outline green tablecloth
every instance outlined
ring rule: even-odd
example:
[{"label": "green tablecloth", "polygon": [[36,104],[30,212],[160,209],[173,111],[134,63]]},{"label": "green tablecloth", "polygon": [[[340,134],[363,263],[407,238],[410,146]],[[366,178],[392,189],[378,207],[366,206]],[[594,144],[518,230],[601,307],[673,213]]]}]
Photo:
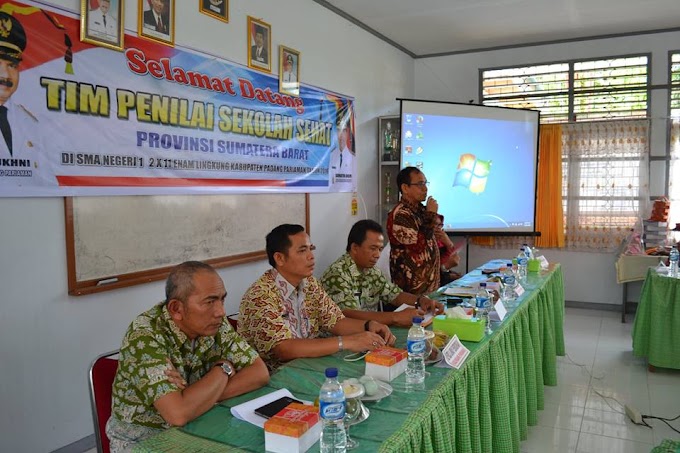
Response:
[{"label": "green tablecloth", "polygon": [[635,356],[648,358],[648,364],[659,367],[680,369],[680,279],[674,279],[658,275],[654,269],[649,269],[642,288],[640,303],[637,309],[632,333],[633,339],[633,351]]},{"label": "green tablecloth", "polygon": [[[501,325],[479,343],[463,342],[472,351],[460,371],[429,366],[424,390],[408,391],[403,375],[392,381],[393,395],[378,402],[366,404],[371,412],[369,419],[351,428],[350,435],[361,443],[359,448],[352,451],[383,452],[419,451],[424,452],[518,452],[520,441],[527,437],[527,426],[537,424],[537,411],[543,408],[543,385],[557,385],[556,355],[564,355],[563,323],[564,309],[564,294],[561,267],[556,265],[540,276],[534,275],[528,283],[536,288],[526,292]],[[323,358],[294,360],[280,369],[267,387],[222,403],[181,429],[171,429],[143,442],[136,451],[213,451],[264,451],[264,438],[262,429],[236,419],[230,413],[230,407],[280,388],[288,388],[297,398],[314,400],[323,381],[323,370],[330,366],[338,366],[341,379],[362,376],[365,362],[346,362],[339,360],[344,353]],[[407,329],[392,329],[398,338],[397,346],[405,347]],[[310,450],[318,451],[318,444]]]}]

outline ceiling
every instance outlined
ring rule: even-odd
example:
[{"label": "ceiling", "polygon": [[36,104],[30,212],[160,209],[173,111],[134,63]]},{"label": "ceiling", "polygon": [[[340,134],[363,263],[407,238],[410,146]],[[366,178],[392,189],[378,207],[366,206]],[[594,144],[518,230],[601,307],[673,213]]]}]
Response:
[{"label": "ceiling", "polygon": [[680,0],[314,0],[399,48],[413,57],[421,57],[541,43],[550,43],[616,35],[676,30],[680,30]]}]

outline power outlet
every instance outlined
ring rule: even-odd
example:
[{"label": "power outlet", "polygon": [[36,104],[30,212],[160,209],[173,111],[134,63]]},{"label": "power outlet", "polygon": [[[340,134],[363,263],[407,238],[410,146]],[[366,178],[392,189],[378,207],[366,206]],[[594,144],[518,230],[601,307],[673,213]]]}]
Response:
[{"label": "power outlet", "polygon": [[642,424],[642,421],[643,422],[641,413],[634,407],[632,406],[626,405],[624,406],[626,415],[636,424]]}]

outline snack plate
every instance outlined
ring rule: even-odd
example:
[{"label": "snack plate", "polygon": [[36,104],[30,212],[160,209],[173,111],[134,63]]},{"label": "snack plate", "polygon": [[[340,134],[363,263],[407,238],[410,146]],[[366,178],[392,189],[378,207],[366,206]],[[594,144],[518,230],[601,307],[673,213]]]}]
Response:
[{"label": "snack plate", "polygon": [[378,386],[378,390],[375,394],[370,396],[366,395],[362,396],[361,399],[363,401],[378,401],[390,395],[394,391],[391,385],[382,381],[374,379]]},{"label": "snack plate", "polygon": [[436,351],[438,352],[435,358],[433,359],[428,359],[424,362],[426,366],[435,364],[439,362],[443,359],[443,354],[440,350]]}]

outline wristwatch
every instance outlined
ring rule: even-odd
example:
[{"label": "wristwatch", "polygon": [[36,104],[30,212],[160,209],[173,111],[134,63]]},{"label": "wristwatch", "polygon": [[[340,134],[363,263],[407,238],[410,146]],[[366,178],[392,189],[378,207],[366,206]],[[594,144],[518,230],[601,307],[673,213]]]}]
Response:
[{"label": "wristwatch", "polygon": [[228,362],[224,362],[219,365],[223,371],[228,377],[232,377],[235,373],[235,371],[232,365]]},{"label": "wristwatch", "polygon": [[414,307],[419,310],[421,303],[420,303],[422,296],[419,296],[416,300],[414,304]]}]

